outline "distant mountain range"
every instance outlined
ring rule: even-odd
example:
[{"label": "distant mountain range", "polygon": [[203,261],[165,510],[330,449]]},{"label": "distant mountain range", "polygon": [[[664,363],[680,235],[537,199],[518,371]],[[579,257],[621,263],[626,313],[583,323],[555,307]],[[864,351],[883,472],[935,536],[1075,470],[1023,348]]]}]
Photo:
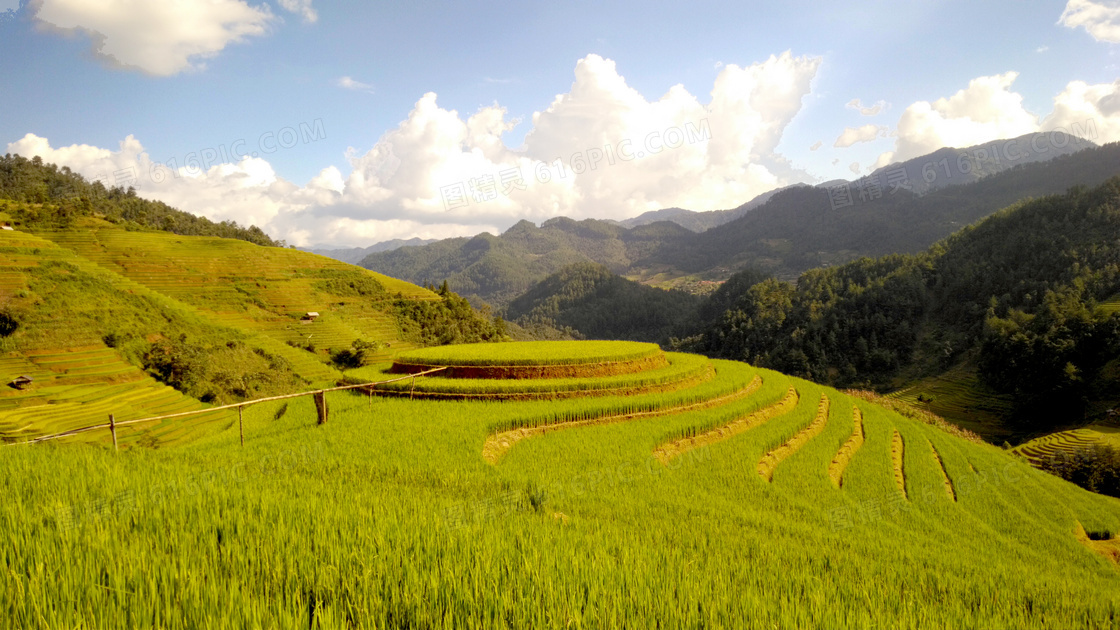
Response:
[{"label": "distant mountain range", "polygon": [[[664,287],[699,279],[722,280],[741,268],[752,268],[787,280],[811,268],[836,265],[865,256],[919,252],[953,232],[1021,199],[1064,192],[1072,186],[1095,186],[1120,172],[1120,143],[1070,152],[1074,144],[1026,155],[1022,147],[1043,147],[1050,137],[1029,136],[990,144],[1000,150],[1000,164],[995,164],[991,152],[985,160],[983,146],[941,151],[876,171],[863,180],[833,184],[828,188],[799,185],[776,191],[758,205],[716,228],[697,233],[679,224],[682,217],[713,216],[709,213],[668,212],[679,220],[653,222],[631,228],[609,221],[554,218],[538,226],[523,220],[499,236],[484,233],[472,238],[447,239],[423,246],[370,254],[359,262],[361,266],[412,282],[438,284],[447,279],[453,289],[475,301],[502,307],[551,274],[574,262],[594,262],[628,278]],[[726,217],[760,200],[754,200],[722,216]],[[1045,161],[1031,160],[1038,155],[1053,157]],[[867,189],[877,180],[878,190]]]},{"label": "distant mountain range", "polygon": [[[882,167],[866,177],[851,181],[839,179],[816,184],[817,189],[856,185],[854,195],[858,198],[861,192],[866,196],[874,194],[873,190],[865,190],[873,186],[890,191],[893,184],[903,184],[918,195],[949,186],[967,184],[1020,165],[1044,161],[1097,146],[1091,141],[1060,133],[1033,133],[1006,140],[1000,140],[963,148],[944,148],[927,155]],[[791,188],[812,187],[807,184],[796,184],[766,192],[734,209],[698,212],[679,208],[671,208],[646,212],[636,217],[616,222],[621,226],[631,228],[659,221],[671,221],[694,232],[702,232],[732,221],[763,205],[778,193]]]},{"label": "distant mountain range", "polygon": [[311,248],[298,248],[302,250],[321,255],[352,264],[357,264],[363,259],[371,254],[395,250],[402,247],[419,246],[427,245],[435,242],[439,239],[428,239],[413,238],[409,239],[396,239],[379,242],[366,248],[332,248],[326,245],[321,245]]},{"label": "distant mountain range", "polygon": [[651,341],[717,357],[744,361],[839,387],[905,388],[905,396],[922,395],[927,407],[995,441],[1107,419],[1120,400],[1120,200],[1119,175],[1092,190],[1078,185],[1065,192],[1011,205],[914,254],[864,258],[831,268],[809,270],[794,283],[778,281],[750,269],[736,274],[705,298],[628,281],[593,263],[576,263],[560,269],[511,302],[503,314],[512,321],[529,327],[547,325],[589,338]]},{"label": "distant mountain range", "polygon": [[709,229],[732,221],[761,206],[777,193],[789,188],[807,186],[807,184],[796,184],[792,186],[775,189],[759,195],[750,201],[734,209],[698,212],[677,208],[672,208],[646,212],[636,217],[616,222],[623,227],[632,228],[660,221],[671,221],[694,232],[702,232]]}]

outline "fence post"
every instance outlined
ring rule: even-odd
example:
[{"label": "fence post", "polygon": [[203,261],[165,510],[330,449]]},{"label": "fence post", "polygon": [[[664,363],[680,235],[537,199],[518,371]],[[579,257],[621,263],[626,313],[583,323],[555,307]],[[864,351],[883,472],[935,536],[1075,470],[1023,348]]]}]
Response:
[{"label": "fence post", "polygon": [[317,425],[321,425],[326,423],[328,418],[328,408],[325,396],[325,392],[319,391],[314,393],[314,398],[318,419]]},{"label": "fence post", "polygon": [[109,418],[110,430],[111,431],[114,448],[114,452],[118,450],[118,442],[116,429],[115,422],[115,418],[114,414],[109,414]]},{"label": "fence post", "polygon": [[410,382],[410,400],[413,399],[413,395],[415,382],[415,375],[413,375]]},{"label": "fence post", "polygon": [[239,406],[238,409],[240,438],[241,446],[244,446],[244,441],[243,418],[243,406]]}]

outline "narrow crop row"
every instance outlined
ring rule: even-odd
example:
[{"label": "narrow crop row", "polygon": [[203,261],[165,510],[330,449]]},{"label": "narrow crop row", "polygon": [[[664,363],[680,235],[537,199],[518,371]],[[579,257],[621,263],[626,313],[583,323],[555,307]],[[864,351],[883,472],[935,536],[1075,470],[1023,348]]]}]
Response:
[{"label": "narrow crop row", "polygon": [[905,443],[900,433],[895,429],[892,436],[891,451],[894,476],[898,490],[905,496],[907,496],[906,484],[904,466],[904,457]]},{"label": "narrow crop row", "polygon": [[945,489],[947,494],[953,501],[957,501],[956,493],[954,487],[946,469],[943,461],[939,453],[933,443],[927,439],[932,455],[943,478]]},{"label": "narrow crop row", "polygon": [[864,442],[863,415],[859,408],[853,406],[853,421],[854,425],[851,437],[846,441],[830,464],[829,469],[829,477],[838,488],[843,486],[843,474],[848,464]]},{"label": "narrow crop row", "polygon": [[767,481],[772,481],[774,470],[783,460],[795,452],[824,429],[828,419],[830,403],[828,396],[822,393],[818,406],[817,414],[809,424],[786,442],[776,449],[769,452],[759,461],[757,469],[760,476]]},{"label": "narrow crop row", "polygon": [[745,364],[727,361],[713,361],[716,377],[697,386],[673,392],[650,394],[626,398],[570,399],[551,404],[547,412],[505,421],[491,427],[491,431],[483,446],[483,455],[488,461],[495,462],[518,441],[560,427],[566,428],[594,423],[616,422],[639,417],[657,415],[726,404],[749,395],[754,391],[751,386],[757,376],[754,370]]},{"label": "narrow crop row", "polygon": [[[729,439],[753,428],[771,419],[785,414],[795,408],[799,400],[798,391],[790,385],[781,399],[749,413],[735,412],[730,416],[718,419],[718,426],[703,432],[665,442],[654,450],[654,457],[663,464],[667,464],[674,458],[693,450]],[[756,377],[756,382],[751,385],[761,386],[761,380]]]}]

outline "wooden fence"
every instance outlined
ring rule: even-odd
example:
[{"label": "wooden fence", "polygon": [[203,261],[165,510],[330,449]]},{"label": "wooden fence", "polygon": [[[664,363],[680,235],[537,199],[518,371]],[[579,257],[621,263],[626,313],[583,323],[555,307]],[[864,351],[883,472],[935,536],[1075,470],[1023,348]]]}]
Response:
[{"label": "wooden fence", "polygon": [[[319,424],[324,424],[327,420],[328,411],[324,394],[331,392],[364,388],[368,388],[371,407],[372,403],[373,386],[412,379],[414,387],[415,378],[424,376],[448,369],[446,366],[432,369],[387,380],[343,386],[263,398],[203,409],[117,422],[113,413],[109,415],[109,422],[80,428],[27,440],[20,442],[8,443],[8,445],[26,445],[107,428],[111,432],[114,450],[118,450],[117,427],[141,423],[213,412],[228,409],[237,408],[241,444],[244,445],[243,408],[250,405],[267,402],[313,395]],[[413,391],[410,387],[410,398]]]}]

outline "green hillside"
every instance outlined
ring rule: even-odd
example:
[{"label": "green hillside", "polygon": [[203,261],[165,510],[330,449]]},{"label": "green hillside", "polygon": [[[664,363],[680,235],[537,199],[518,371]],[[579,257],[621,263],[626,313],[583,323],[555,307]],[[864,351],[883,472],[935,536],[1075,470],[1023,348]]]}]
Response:
[{"label": "green hillside", "polygon": [[686,238],[691,232],[676,224],[665,222],[629,229],[604,221],[593,220],[575,221],[563,216],[547,221],[538,227],[527,221],[520,221],[498,237],[485,232],[472,238],[449,239],[419,247],[409,247],[369,255],[359,263],[362,267],[422,284],[448,282],[454,290],[477,301],[503,306],[544,278],[571,264],[593,262],[606,266],[615,273],[625,273],[670,241]]},{"label": "green hillside", "polygon": [[[6,571],[0,574],[0,609],[12,626],[76,627],[116,618],[136,627],[327,627],[524,628],[579,627],[1112,628],[1120,614],[1120,575],[1117,564],[1120,504],[1036,470],[998,448],[966,439],[835,390],[746,364],[695,357],[708,365],[708,374],[680,388],[661,392],[652,381],[622,395],[564,399],[563,392],[620,377],[602,376],[523,381],[540,395],[553,387],[557,397],[544,400],[414,400],[341,392],[328,395],[332,420],[318,427],[309,398],[256,405],[246,413],[246,445],[241,447],[236,426],[176,448],[110,450],[50,444],[0,447],[0,472],[7,489],[0,516],[7,524]],[[518,345],[521,366],[634,359],[632,346],[574,346]],[[441,360],[458,365],[505,365],[508,357],[462,345],[439,351]],[[515,383],[467,377],[461,390],[501,394]]]},{"label": "green hillside", "polygon": [[[447,292],[440,294],[327,258],[290,249],[260,246],[240,240],[129,230],[90,217],[65,230],[0,230],[0,316],[8,323],[0,344],[0,378],[6,384],[22,374],[33,378],[32,386],[20,389],[8,385],[0,395],[0,437],[11,440],[104,422],[110,412],[122,420],[200,408],[203,403],[228,403],[337,383],[347,368],[386,361],[397,352],[432,343],[499,338],[494,322],[472,311],[461,298]],[[162,443],[171,439],[152,434],[147,439]]]},{"label": "green hillside", "polygon": [[[181,220],[184,213],[89,184],[66,170],[8,155],[0,166],[0,221],[13,229],[0,230],[0,435],[6,442],[106,422],[110,413],[120,421],[186,411],[333,384],[342,379],[344,369],[387,361],[397,352],[428,344],[503,338],[501,324],[468,308],[465,301],[449,292],[438,293],[328,258],[255,241],[256,229]],[[198,437],[229,421],[229,413],[216,412],[163,423],[155,430],[128,430],[122,438],[156,446]],[[226,234],[235,238],[174,233],[165,219],[191,232]],[[12,380],[27,376],[31,382],[18,387]]]},{"label": "green hillside", "polygon": [[843,266],[806,272],[795,285],[772,280],[738,283],[742,292],[721,318],[690,344],[716,356],[746,360],[839,386],[910,384],[899,396],[919,403],[919,395],[934,409],[1000,442],[1009,430],[1019,435],[1083,425],[1120,401],[1116,358],[1120,352],[1120,317],[1108,306],[1120,287],[1120,255],[1115,236],[1120,233],[1120,179],[1114,178],[1092,191],[1081,188],[1009,207],[941,242],[919,255],[863,259]]},{"label": "green hillside", "polygon": [[666,344],[672,335],[680,336],[693,325],[693,320],[700,298],[682,291],[657,289],[615,275],[606,267],[592,263],[574,263],[549,276],[509,304],[505,311],[507,319],[526,326],[541,323],[560,328],[570,328],[591,339],[628,339],[653,341]]}]

